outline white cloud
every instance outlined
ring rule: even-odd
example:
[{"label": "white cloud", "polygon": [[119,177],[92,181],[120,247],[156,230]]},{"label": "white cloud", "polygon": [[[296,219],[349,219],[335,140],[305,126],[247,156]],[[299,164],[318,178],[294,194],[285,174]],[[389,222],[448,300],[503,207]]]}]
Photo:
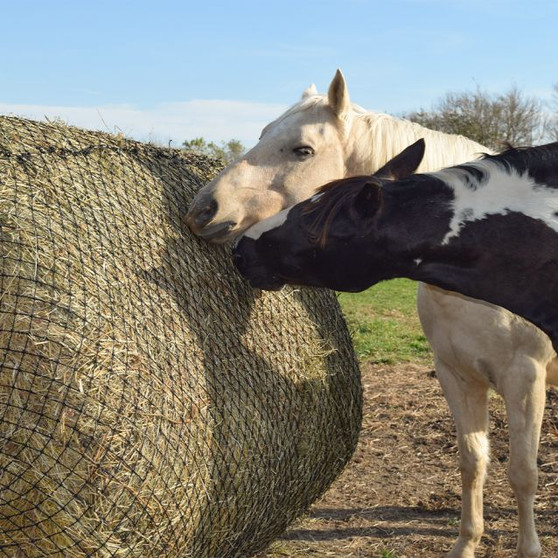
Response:
[{"label": "white cloud", "polygon": [[193,100],[184,102],[163,103],[147,110],[129,105],[108,105],[96,107],[84,107],[23,105],[0,103],[0,114],[13,115],[39,120],[60,118],[67,123],[89,129],[117,132],[122,132],[125,136],[144,141],[151,141],[167,144],[171,139],[174,146],[178,146],[185,140],[201,136],[208,140],[218,141],[238,139],[249,147],[256,143],[263,127],[282,113],[288,107],[280,104],[253,103],[224,100]]}]

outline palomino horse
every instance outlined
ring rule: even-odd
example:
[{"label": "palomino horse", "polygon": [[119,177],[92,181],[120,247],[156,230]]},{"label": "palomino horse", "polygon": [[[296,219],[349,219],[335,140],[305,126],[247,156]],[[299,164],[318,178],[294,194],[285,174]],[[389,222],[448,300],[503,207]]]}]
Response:
[{"label": "palomino horse", "polygon": [[255,224],[240,237],[233,251],[236,266],[256,289],[278,290],[287,284],[322,287],[349,292],[362,291],[383,280],[402,277],[421,281],[500,305],[531,321],[549,335],[556,350],[558,343],[558,142],[538,147],[508,150],[504,153],[432,173],[408,175],[421,163],[425,145],[421,138],[374,174],[341,179],[325,185],[311,198]]},{"label": "palomino horse", "polygon": [[[509,415],[510,447],[509,478],[518,502],[519,518],[518,556],[531,558],[540,556],[540,546],[535,528],[533,506],[538,477],[536,458],[545,399],[546,376],[558,369],[554,351],[548,337],[533,325],[501,308],[421,283],[418,290],[418,310],[423,328],[433,350],[437,374],[456,424],[462,482],[462,504],[460,534],[450,554],[452,558],[471,558],[483,532],[483,486],[488,460],[488,396],[490,386],[503,396]],[[338,71],[326,96],[317,95],[314,86],[305,91],[301,100],[263,130],[260,142],[240,160],[227,168],[212,182],[200,190],[186,218],[192,230],[201,236],[214,241],[223,241],[237,236],[251,225],[313,195],[318,187],[330,180],[373,173],[404,148],[421,137],[425,138],[428,148],[419,170],[426,172],[471,160],[486,149],[464,138],[440,133],[385,115],[369,113],[351,103],[344,78]]]}]

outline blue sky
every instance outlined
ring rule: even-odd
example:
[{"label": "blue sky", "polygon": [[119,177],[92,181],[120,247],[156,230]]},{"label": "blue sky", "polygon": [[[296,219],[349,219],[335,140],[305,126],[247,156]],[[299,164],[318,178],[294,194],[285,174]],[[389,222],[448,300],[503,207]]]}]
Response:
[{"label": "blue sky", "polygon": [[125,0],[0,0],[2,31],[0,35],[0,113],[24,115],[35,118],[59,116],[72,124],[119,132],[139,139],[178,143],[200,135],[216,141],[238,138],[248,145],[256,142],[261,128],[299,98],[304,88],[313,83],[324,93],[338,66],[346,76],[352,100],[368,109],[397,114],[429,106],[448,91],[473,90],[478,86],[491,93],[503,92],[515,84],[525,93],[549,102],[554,84],[558,82],[558,2],[551,0],[378,0],[285,0],[281,1]]}]

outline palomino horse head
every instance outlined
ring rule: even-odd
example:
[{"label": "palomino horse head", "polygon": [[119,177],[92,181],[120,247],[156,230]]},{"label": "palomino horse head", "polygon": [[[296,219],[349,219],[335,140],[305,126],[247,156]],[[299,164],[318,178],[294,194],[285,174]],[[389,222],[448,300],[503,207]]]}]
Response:
[{"label": "palomino horse head", "polygon": [[202,188],[194,199],[186,217],[186,222],[193,232],[205,239],[215,242],[225,242],[239,235],[253,224],[311,196],[320,185],[345,176],[347,130],[352,113],[347,86],[342,73],[338,70],[330,85],[327,96],[317,94],[315,86],[311,86],[303,94],[301,101],[290,108],[282,115],[264,128],[258,143],[239,160],[228,166],[211,182]]}]

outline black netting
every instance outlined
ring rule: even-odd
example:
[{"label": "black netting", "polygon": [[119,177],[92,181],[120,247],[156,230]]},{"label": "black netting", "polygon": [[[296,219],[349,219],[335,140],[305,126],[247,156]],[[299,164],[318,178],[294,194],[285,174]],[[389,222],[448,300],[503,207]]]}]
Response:
[{"label": "black netting", "polygon": [[286,290],[271,294],[252,290],[234,273],[228,251],[199,241],[180,222],[195,191],[218,170],[212,161],[176,150],[161,149],[103,134],[0,116],[0,555],[18,557],[136,556],[213,558],[249,556],[262,549],[328,487],[352,454],[360,425],[361,397],[358,368],[345,325],[333,293],[309,290]]}]

